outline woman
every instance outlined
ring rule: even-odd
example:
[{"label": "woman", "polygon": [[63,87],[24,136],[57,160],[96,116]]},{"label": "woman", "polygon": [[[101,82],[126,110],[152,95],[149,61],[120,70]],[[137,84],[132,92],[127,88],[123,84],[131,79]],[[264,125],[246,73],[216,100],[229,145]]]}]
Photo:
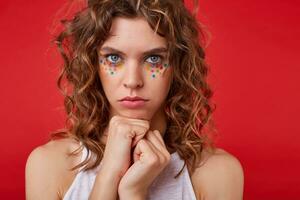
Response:
[{"label": "woman", "polygon": [[215,146],[209,134],[213,127],[210,117],[213,111],[210,101],[212,92],[206,80],[208,71],[203,46],[199,41],[203,41],[202,30],[195,17],[185,7],[182,0],[90,0],[84,9],[75,14],[74,18],[64,21],[64,29],[55,39],[65,63],[57,83],[62,90],[61,82],[65,79],[71,87],[62,89],[65,99],[65,106],[68,116],[65,129],[53,133],[51,141],[34,149],[28,158],[26,166],[26,196],[28,200],[43,199],[91,199],[172,199],[241,200],[243,195],[243,171],[239,162],[233,155]]}]

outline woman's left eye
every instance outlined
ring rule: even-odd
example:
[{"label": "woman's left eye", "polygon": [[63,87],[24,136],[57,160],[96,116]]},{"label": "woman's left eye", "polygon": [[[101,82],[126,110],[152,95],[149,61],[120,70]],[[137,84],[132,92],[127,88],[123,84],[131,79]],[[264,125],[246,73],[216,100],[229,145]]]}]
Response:
[{"label": "woman's left eye", "polygon": [[[150,55],[146,61],[152,63],[152,64],[156,64],[160,62],[161,62],[162,58],[162,56],[158,55],[151,55],[151,57]],[[150,62],[149,60],[150,58]]]}]

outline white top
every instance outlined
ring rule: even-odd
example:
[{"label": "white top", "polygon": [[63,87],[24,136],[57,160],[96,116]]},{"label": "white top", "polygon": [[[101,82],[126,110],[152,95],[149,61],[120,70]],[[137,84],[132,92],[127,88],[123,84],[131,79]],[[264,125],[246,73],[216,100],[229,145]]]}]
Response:
[{"label": "white top", "polygon": [[[171,159],[169,163],[159,175],[155,179],[151,185],[148,190],[148,194],[146,200],[196,200],[196,198],[187,168],[187,166],[185,166],[182,173],[175,179],[174,177],[180,170],[183,166],[184,162],[180,157],[177,152],[171,154]],[[62,200],[88,200],[88,197],[91,191],[98,171],[101,164],[101,162],[99,166],[91,170],[85,171],[81,171],[82,167],[79,170],[73,182]],[[87,150],[84,146],[82,155],[81,160],[82,162],[87,156]]]}]

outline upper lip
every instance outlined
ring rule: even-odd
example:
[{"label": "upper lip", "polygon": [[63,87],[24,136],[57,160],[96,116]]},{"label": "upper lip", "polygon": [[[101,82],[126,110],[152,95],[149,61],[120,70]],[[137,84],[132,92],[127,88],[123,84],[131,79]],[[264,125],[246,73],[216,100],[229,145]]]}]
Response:
[{"label": "upper lip", "polygon": [[123,100],[130,101],[135,101],[140,100],[147,101],[147,99],[143,99],[142,97],[136,96],[126,96],[126,97],[120,100],[121,101],[125,101]]}]

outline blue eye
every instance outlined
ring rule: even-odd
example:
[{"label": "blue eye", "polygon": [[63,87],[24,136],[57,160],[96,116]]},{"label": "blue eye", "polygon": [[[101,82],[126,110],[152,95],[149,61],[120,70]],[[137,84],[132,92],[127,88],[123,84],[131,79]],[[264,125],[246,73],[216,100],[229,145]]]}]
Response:
[{"label": "blue eye", "polygon": [[152,60],[150,62],[152,64],[156,64],[161,62],[162,58],[162,56],[158,55],[152,55],[145,61],[148,61],[149,63],[148,59]]},{"label": "blue eye", "polygon": [[[118,58],[121,58],[116,54],[109,54],[105,56],[107,60],[113,64],[116,64],[118,60]],[[112,59],[109,59],[110,58]]]}]

